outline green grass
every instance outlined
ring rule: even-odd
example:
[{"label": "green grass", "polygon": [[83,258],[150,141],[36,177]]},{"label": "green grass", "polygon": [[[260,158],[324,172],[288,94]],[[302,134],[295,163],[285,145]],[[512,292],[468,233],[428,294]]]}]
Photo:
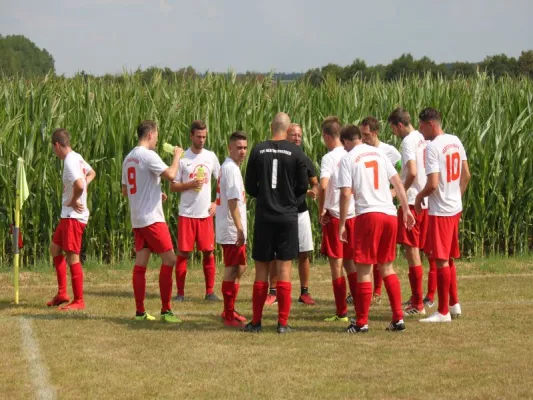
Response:
[{"label": "green grass", "polygon": [[[298,331],[281,337],[275,333],[276,307],[266,307],[263,334],[254,335],[224,330],[219,317],[223,304],[203,302],[203,275],[200,268],[192,268],[188,274],[186,292],[190,300],[175,307],[175,311],[185,322],[180,326],[171,326],[156,322],[137,323],[133,321],[134,305],[131,286],[131,263],[113,269],[87,263],[86,284],[87,311],[80,313],[66,314],[42,306],[55,293],[55,276],[52,268],[21,273],[21,306],[11,305],[10,273],[0,273],[0,348],[1,359],[0,392],[4,398],[21,399],[31,397],[33,390],[28,374],[28,366],[22,357],[19,316],[31,319],[43,360],[49,369],[51,382],[57,389],[59,398],[185,398],[192,399],[245,398],[330,399],[375,398],[440,398],[471,399],[530,398],[533,392],[531,354],[533,337],[530,333],[533,316],[533,257],[495,258],[458,262],[459,294],[464,316],[450,324],[427,326],[407,317],[407,332],[391,333],[384,330],[390,318],[386,295],[382,304],[371,309],[369,334],[362,336],[342,333],[345,324],[328,324],[321,320],[335,312],[328,267],[323,264],[312,264],[310,290],[318,303],[313,307],[296,304],[297,270],[293,269],[293,303],[291,323]],[[254,272],[251,268],[244,277],[236,309],[251,317],[251,291]],[[157,315],[159,308],[156,261],[148,273],[147,310]],[[401,261],[398,266],[404,297],[409,294],[405,263]],[[220,290],[220,267],[216,289]]]}]

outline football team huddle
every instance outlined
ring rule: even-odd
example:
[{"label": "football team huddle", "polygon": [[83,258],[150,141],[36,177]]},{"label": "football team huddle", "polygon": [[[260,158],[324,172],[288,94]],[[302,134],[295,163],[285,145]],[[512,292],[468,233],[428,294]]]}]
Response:
[{"label": "football team huddle", "polygon": [[[343,125],[338,117],[328,117],[321,123],[322,139],[328,151],[321,160],[319,177],[312,161],[302,151],[303,130],[284,113],[275,114],[271,124],[271,139],[255,145],[248,158],[244,179],[240,169],[248,154],[247,135],[241,131],[232,132],[228,140],[228,155],[221,166],[215,153],[206,149],[207,125],[198,119],[191,124],[189,150],[171,146],[172,162],[169,167],[155,151],[159,136],[157,124],[149,120],[141,122],[137,129],[138,145],[125,157],[122,167],[122,195],[128,198],[136,253],[133,271],[133,287],[137,321],[156,320],[145,310],[146,272],[151,254],[156,252],[161,258],[159,281],[161,304],[161,320],[168,323],[182,323],[171,307],[174,269],[177,289],[176,302],[184,302],[188,259],[195,249],[202,253],[206,301],[219,301],[215,291],[216,264],[214,254],[215,242],[221,245],[225,267],[221,289],[224,307],[221,316],[224,326],[249,332],[261,332],[264,305],[278,304],[278,334],[293,331],[288,323],[292,292],[291,273],[293,260],[297,260],[300,283],[299,303],[315,305],[309,291],[310,253],[314,250],[310,216],[306,199],[318,200],[318,218],[322,227],[321,251],[329,260],[336,311],[324,321],[349,323],[346,333],[367,333],[371,303],[380,303],[384,284],[393,316],[387,330],[405,331],[404,315],[426,315],[426,308],[433,308],[438,293],[438,310],[419,322],[448,322],[461,315],[454,259],[460,257],[458,237],[463,195],[471,179],[465,150],[459,138],[443,131],[441,114],[431,107],[420,111],[417,131],[413,126],[409,113],[398,107],[386,119],[394,134],[401,139],[401,151],[379,140],[380,122],[374,117],[365,117],[359,125]],[[87,187],[97,174],[81,155],[72,150],[68,131],[59,127],[51,134],[54,153],[64,161],[61,219],[53,236],[50,248],[57,276],[58,292],[48,304],[64,310],[84,309],[83,274],[80,258],[82,236],[88,220]],[[252,253],[255,269],[252,299],[252,317],[250,322],[234,309],[241,278],[247,267],[247,195],[255,199],[254,231]],[[168,196],[161,189],[162,178],[170,182],[170,191],[180,193],[176,255],[162,205]],[[409,268],[410,299],[402,304],[400,282],[393,267],[398,243],[403,247]],[[423,253],[429,262],[426,295],[423,290]],[[67,290],[67,264],[70,268],[73,296],[71,302]],[[356,319],[348,318],[348,306],[354,304]],[[216,198],[212,201],[212,179],[216,179]]]}]

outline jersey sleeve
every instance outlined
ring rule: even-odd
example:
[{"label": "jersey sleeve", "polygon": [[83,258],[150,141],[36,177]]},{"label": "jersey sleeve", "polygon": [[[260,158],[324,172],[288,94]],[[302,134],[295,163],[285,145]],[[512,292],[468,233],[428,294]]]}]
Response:
[{"label": "jersey sleeve", "polygon": [[122,168],[122,178],[121,182],[123,185],[127,185],[127,176],[125,168],[125,163],[123,163]]},{"label": "jersey sleeve", "polygon": [[145,161],[148,168],[151,172],[157,176],[160,176],[168,167],[162,160],[158,154],[153,151],[150,151],[146,156]]},{"label": "jersey sleeve", "polygon": [[93,168],[84,160],[83,159],[84,164],[85,174],[87,175],[89,172],[93,170]]},{"label": "jersey sleeve", "polygon": [[409,140],[403,140],[402,143],[401,147],[402,153],[402,158],[404,163],[407,164],[407,162],[412,160],[416,161],[416,145],[413,141]]},{"label": "jersey sleeve", "polygon": [[397,164],[401,159],[401,155],[399,151],[393,146],[390,146],[390,150],[391,164],[392,162],[393,166],[396,166]]},{"label": "jersey sleeve", "polygon": [[300,149],[299,156],[296,160],[296,176],[295,195],[297,198],[302,195],[306,194],[308,187],[308,172],[307,164],[305,159],[306,157],[304,153]]},{"label": "jersey sleeve", "polygon": [[426,148],[426,175],[427,175],[440,172],[440,168],[438,156],[438,150],[432,141]]},{"label": "jersey sleeve", "polygon": [[351,169],[350,168],[351,164],[350,160],[352,159],[348,156],[344,156],[341,160],[339,168],[338,184],[337,185],[339,188],[352,187]]},{"label": "jersey sleeve", "polygon": [[321,162],[320,175],[320,179],[325,178],[330,178],[333,172],[332,159],[326,155],[322,158]]},{"label": "jersey sleeve", "polygon": [[390,180],[393,176],[397,174],[397,171],[392,163],[386,161],[389,161],[387,157],[384,157],[382,156],[383,163],[385,166],[387,174],[387,179]]},{"label": "jersey sleeve", "polygon": [[212,173],[215,179],[219,179],[218,178],[220,175],[221,166],[219,161],[216,155],[213,152],[213,171]]},{"label": "jersey sleeve", "polygon": [[466,161],[467,159],[466,151],[465,150],[463,145],[461,141],[459,141],[460,150],[459,148],[460,157],[461,161]]},{"label": "jersey sleeve", "polygon": [[245,177],[245,189],[248,194],[253,197],[257,197],[258,193],[258,181],[257,177],[256,156],[257,152],[255,146],[251,152],[247,164],[246,172]]},{"label": "jersey sleeve", "polygon": [[307,174],[308,178],[312,178],[316,177],[316,172],[314,164],[311,159],[307,156],[305,156],[307,169]]},{"label": "jersey sleeve", "polygon": [[221,186],[227,199],[229,200],[236,199],[240,199],[242,195],[239,189],[239,178],[240,172],[235,168],[224,168],[224,170],[221,179]]}]

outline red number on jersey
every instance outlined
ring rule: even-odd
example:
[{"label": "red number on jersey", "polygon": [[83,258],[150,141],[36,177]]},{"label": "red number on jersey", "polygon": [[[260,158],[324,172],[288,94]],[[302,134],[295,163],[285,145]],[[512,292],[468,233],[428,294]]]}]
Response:
[{"label": "red number on jersey", "polygon": [[379,188],[379,183],[378,168],[378,164],[377,160],[375,160],[373,161],[365,162],[365,167],[368,168],[373,168],[374,178],[374,189],[378,190]]},{"label": "red number on jersey", "polygon": [[133,167],[129,167],[127,171],[127,179],[130,186],[130,194],[132,195],[136,194],[137,190],[136,183],[136,169]]},{"label": "red number on jersey", "polygon": [[446,156],[447,181],[449,183],[458,179],[460,175],[460,157],[458,152],[456,152],[449,155],[448,153]]}]

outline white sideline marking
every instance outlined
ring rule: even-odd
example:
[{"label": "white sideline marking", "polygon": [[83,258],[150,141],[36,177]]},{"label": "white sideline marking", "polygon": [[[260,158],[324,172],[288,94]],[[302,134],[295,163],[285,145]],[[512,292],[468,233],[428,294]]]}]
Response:
[{"label": "white sideline marking", "polygon": [[22,317],[19,319],[20,323],[22,338],[22,348],[26,359],[29,365],[29,369],[32,383],[36,391],[35,395],[37,399],[50,400],[56,399],[56,391],[54,387],[49,384],[48,369],[41,359],[39,345],[32,328],[31,320]]}]

